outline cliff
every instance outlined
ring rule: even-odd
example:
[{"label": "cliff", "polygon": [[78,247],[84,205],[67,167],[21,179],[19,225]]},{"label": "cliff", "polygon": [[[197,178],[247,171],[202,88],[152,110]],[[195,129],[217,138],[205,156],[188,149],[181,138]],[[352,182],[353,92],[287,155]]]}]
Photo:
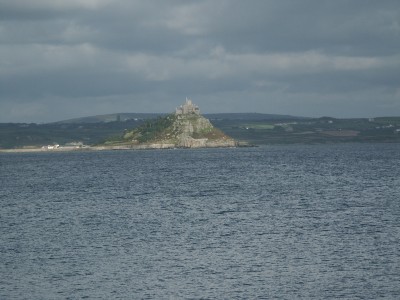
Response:
[{"label": "cliff", "polygon": [[160,117],[153,121],[149,121],[139,127],[132,130],[126,130],[122,136],[106,142],[105,146],[140,149],[157,148],[198,148],[221,147],[235,147],[237,142],[212,125],[210,121],[202,116],[199,111],[198,107],[193,104],[188,99],[186,103],[176,110],[176,113],[164,117]]}]

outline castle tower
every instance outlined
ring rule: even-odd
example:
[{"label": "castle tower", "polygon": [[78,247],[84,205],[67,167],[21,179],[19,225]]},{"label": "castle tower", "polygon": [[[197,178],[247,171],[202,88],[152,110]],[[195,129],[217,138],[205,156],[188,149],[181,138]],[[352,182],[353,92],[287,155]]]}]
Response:
[{"label": "castle tower", "polygon": [[175,113],[176,115],[180,115],[195,114],[200,115],[200,111],[198,106],[194,104],[193,104],[191,99],[186,98],[186,100],[184,104],[177,108]]}]

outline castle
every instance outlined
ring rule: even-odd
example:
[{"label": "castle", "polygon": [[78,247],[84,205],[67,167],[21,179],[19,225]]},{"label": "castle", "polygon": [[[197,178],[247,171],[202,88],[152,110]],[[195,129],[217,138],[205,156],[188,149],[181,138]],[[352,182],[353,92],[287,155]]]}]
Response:
[{"label": "castle", "polygon": [[193,104],[191,99],[186,98],[186,103],[177,108],[175,113],[176,115],[191,114],[195,114],[200,115],[200,110],[198,106],[194,104]]}]

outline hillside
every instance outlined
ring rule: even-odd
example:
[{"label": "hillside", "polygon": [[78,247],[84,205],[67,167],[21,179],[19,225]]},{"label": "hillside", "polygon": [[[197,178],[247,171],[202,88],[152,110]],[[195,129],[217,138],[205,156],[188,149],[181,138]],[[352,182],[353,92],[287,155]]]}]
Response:
[{"label": "hillside", "polygon": [[100,123],[119,122],[134,121],[143,120],[154,119],[160,116],[164,116],[167,114],[147,113],[116,113],[114,114],[110,114],[90,116],[86,117],[76,118],[55,122],[52,124],[79,124]]},{"label": "hillside", "polygon": [[349,119],[339,119],[327,117],[322,118],[267,120],[240,120],[242,121],[224,119],[220,120],[214,120],[213,124],[234,138],[238,140],[246,141],[253,144],[287,144],[300,143],[305,144],[328,143],[359,142],[400,142],[400,117],[359,118]]}]

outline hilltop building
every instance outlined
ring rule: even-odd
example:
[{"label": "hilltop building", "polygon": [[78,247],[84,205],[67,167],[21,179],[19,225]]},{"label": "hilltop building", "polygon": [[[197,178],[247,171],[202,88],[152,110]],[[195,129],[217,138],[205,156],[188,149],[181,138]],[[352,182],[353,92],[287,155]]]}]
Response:
[{"label": "hilltop building", "polygon": [[177,108],[175,114],[178,115],[191,114],[195,114],[200,115],[200,110],[198,106],[194,104],[193,104],[191,99],[186,98],[186,103]]}]

